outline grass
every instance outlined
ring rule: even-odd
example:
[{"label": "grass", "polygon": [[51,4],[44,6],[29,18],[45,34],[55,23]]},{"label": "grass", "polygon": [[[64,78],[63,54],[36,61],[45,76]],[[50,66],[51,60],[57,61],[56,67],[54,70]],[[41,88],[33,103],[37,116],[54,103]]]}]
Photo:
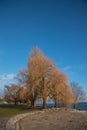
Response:
[{"label": "grass", "polygon": [[9,105],[5,104],[7,105],[0,105],[0,117],[11,117],[15,115],[23,113],[26,113],[33,110],[28,106],[26,105]]},{"label": "grass", "polygon": [[[8,118],[14,116],[18,114],[26,113],[32,111],[33,111],[44,109],[40,106],[36,107],[33,109],[27,105],[17,105],[11,104],[7,104],[1,105],[0,103],[0,118],[3,117],[7,117]],[[48,106],[47,108],[49,108]]]}]

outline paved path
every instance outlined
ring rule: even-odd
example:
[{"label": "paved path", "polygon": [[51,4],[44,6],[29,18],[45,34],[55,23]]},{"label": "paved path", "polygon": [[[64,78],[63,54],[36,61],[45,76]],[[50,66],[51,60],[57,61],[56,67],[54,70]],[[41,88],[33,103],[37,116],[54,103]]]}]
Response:
[{"label": "paved path", "polygon": [[37,114],[29,115],[25,118],[20,120],[19,124],[20,126],[20,130],[87,130],[87,112],[82,112],[67,110],[46,110],[46,111],[42,113],[38,112]]},{"label": "paved path", "polygon": [[1,118],[0,116],[0,130],[5,130],[6,128],[6,124],[9,118]]}]

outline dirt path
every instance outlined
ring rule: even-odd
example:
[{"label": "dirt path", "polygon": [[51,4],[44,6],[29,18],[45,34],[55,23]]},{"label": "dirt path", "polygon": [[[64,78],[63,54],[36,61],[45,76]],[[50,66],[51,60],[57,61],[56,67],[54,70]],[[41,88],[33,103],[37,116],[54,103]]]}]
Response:
[{"label": "dirt path", "polygon": [[0,116],[0,130],[5,130],[7,121],[10,119],[8,118],[1,118]]},{"label": "dirt path", "polygon": [[20,130],[87,130],[87,112],[81,112],[83,111],[79,112],[80,111],[67,110],[61,109],[63,110],[58,109],[60,110],[46,110],[45,112],[41,113],[38,112],[38,114],[31,115],[23,119],[19,122],[20,126]]}]

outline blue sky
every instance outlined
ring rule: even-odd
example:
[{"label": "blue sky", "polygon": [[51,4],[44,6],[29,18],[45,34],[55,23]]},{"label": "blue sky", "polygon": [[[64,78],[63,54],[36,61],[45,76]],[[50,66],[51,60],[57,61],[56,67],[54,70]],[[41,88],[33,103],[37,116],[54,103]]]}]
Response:
[{"label": "blue sky", "polygon": [[13,79],[14,75],[22,68],[27,65],[27,59],[30,51],[33,47],[38,46],[43,52],[47,57],[51,58],[58,68],[60,70],[66,74],[68,79],[68,82],[75,81],[79,83],[87,93],[87,0],[0,0],[0,86],[2,89],[4,85],[9,83],[14,80]]}]

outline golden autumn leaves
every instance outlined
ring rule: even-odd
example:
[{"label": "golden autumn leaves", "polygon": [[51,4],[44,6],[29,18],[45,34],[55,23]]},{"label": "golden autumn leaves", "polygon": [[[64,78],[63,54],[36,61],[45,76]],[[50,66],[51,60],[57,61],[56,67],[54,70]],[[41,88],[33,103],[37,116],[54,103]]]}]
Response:
[{"label": "golden autumn leaves", "polygon": [[60,102],[66,105],[70,104],[70,103],[72,100],[73,96],[71,92],[67,83],[67,79],[65,75],[58,70],[52,62],[52,61],[43,55],[41,51],[37,48],[35,48],[31,51],[30,55],[28,59],[28,67],[23,69],[19,71],[17,76],[18,82],[17,87],[18,85],[18,88],[15,94],[16,96],[16,98],[15,98],[17,102],[23,102],[30,103],[32,107],[34,107],[36,103],[37,100],[40,99],[43,101],[43,107],[46,107],[47,98],[50,97],[55,103],[55,107],[57,104],[57,102]]}]

